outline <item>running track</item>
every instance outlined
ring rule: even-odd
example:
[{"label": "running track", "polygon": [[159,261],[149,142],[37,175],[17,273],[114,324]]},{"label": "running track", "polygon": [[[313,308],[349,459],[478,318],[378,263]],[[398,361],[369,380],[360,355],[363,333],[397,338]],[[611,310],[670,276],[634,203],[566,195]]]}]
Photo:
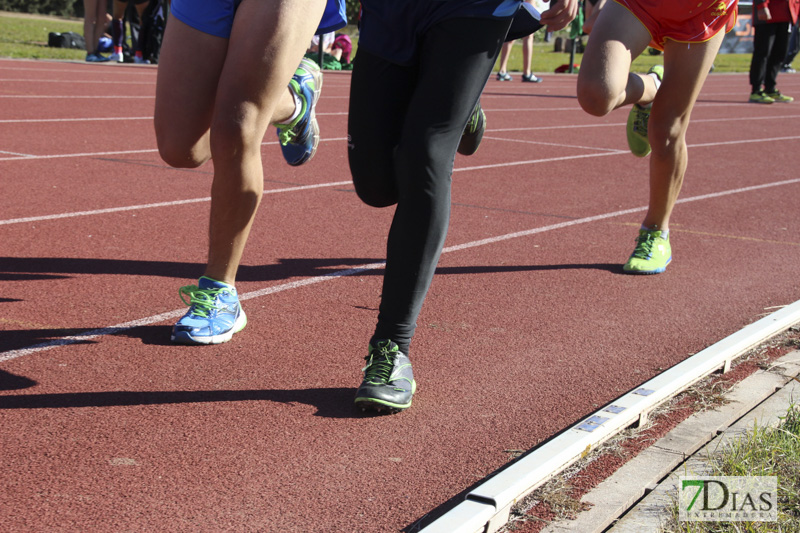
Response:
[{"label": "running track", "polygon": [[[377,532],[413,530],[454,504],[464,491],[508,463],[514,451],[531,448],[626,391],[781,306],[799,300],[800,228],[800,105],[751,106],[746,75],[711,75],[695,110],[688,137],[690,161],[681,200],[672,219],[674,261],[664,275],[634,278],[621,273],[647,202],[647,163],[626,153],[623,110],[600,120],[581,112],[575,98],[575,76],[547,75],[541,85],[490,81],[483,97],[489,128],[477,155],[455,160],[451,232],[411,350],[419,387],[412,409],[396,416],[366,417],[351,408],[379,298],[385,239],[392,211],[371,209],[359,203],[350,184],[345,153],[349,73],[327,73],[318,115],[324,138],[314,161],[297,169],[283,164],[271,130],[263,143],[266,192],[238,278],[250,324],[228,344],[212,347],[172,346],[169,327],[184,311],[177,290],[202,274],[212,166],[191,171],[170,169],[158,158],[152,126],[156,67],[0,60],[0,521],[5,531],[184,531]],[[800,97],[800,76],[780,75],[780,90]]]}]

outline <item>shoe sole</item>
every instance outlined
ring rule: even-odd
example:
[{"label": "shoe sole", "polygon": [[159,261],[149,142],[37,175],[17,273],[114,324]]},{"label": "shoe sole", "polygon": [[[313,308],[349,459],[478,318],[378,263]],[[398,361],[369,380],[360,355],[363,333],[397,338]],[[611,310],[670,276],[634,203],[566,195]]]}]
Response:
[{"label": "shoe sole", "polygon": [[411,401],[406,405],[399,405],[387,403],[373,398],[357,398],[355,401],[355,405],[360,408],[362,412],[373,411],[378,413],[395,414],[404,410],[411,406]]},{"label": "shoe sole", "polygon": [[412,397],[407,404],[398,404],[375,398],[367,397],[358,397],[354,399],[355,406],[361,408],[362,412],[370,410],[380,413],[386,412],[388,414],[393,414],[398,413],[408,408],[412,405],[413,395],[417,390],[416,381],[412,381]]},{"label": "shoe sole", "polygon": [[634,156],[642,158],[647,156],[651,153],[651,149],[648,139],[645,151],[639,150],[640,146],[634,146],[638,142],[643,142],[640,137],[633,133],[633,125],[635,121],[635,110],[633,107],[629,113],[626,128],[626,135],[629,149]]},{"label": "shoe sole", "polygon": [[628,270],[623,267],[623,271],[627,274],[638,275],[650,275],[657,274],[665,272],[666,268],[671,262],[671,257],[664,266],[657,269],[651,270]]},{"label": "shoe sole", "polygon": [[228,332],[219,335],[199,337],[194,337],[188,334],[176,336],[173,332],[171,336],[171,341],[178,344],[197,345],[212,345],[221,344],[230,341],[233,335],[243,330],[247,323],[247,319],[245,313],[242,309],[233,326]]}]

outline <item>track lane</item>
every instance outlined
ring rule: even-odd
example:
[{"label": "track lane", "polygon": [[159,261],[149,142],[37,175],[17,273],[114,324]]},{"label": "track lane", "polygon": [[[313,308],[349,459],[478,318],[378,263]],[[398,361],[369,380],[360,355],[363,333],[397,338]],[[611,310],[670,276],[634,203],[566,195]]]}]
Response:
[{"label": "track lane", "polygon": [[[315,531],[395,531],[413,523],[511,459],[510,450],[528,448],[669,365],[755,320],[765,307],[797,300],[795,231],[798,184],[745,189],[794,179],[791,164],[797,143],[789,121],[776,120],[770,129],[770,164],[753,155],[753,144],[716,144],[745,141],[752,131],[700,120],[690,128],[690,166],[682,199],[734,190],[739,192],[680,203],[673,218],[676,260],[664,276],[632,277],[619,274],[646,202],[646,161],[608,151],[624,149],[623,113],[611,115],[604,126],[578,112],[553,112],[543,120],[583,120],[585,127],[534,131],[525,112],[490,113],[497,98],[487,95],[490,140],[474,158],[456,160],[452,229],[411,350],[421,388],[410,411],[395,417],[363,417],[351,411],[350,402],[380,292],[380,268],[252,298],[244,304],[252,323],[233,342],[206,350],[168,345],[169,320],[3,362],[1,373],[36,381],[35,387],[0,392],[8,476],[0,504],[9,525],[102,530],[175,524],[175,529]],[[207,208],[198,203],[0,226],[3,256],[17,262],[0,270],[6,286],[0,346],[24,332],[103,326],[178,308],[175,292],[204,262],[203,238]],[[391,211],[362,207],[348,184],[269,196],[262,205],[242,270],[241,292],[252,292],[381,260]],[[114,190],[133,199],[178,200],[208,186],[209,175],[165,178],[169,170],[152,170]],[[45,212],[35,194],[23,195],[22,205],[41,214],[107,206],[107,189],[85,181],[73,195],[49,195]],[[313,163],[288,178],[297,182],[347,181],[344,140],[324,144]],[[569,102],[570,84],[550,75],[551,88],[520,89],[490,82],[486,93],[510,92],[501,98]],[[83,158],[0,162],[4,174],[34,164],[56,173],[67,164],[92,172],[126,164]],[[346,115],[321,116],[323,130],[342,138]],[[347,87],[325,82],[333,102],[342,106]],[[723,104],[708,119],[732,109],[763,115],[767,110]],[[632,209],[629,213],[576,223],[589,217]],[[43,510],[36,517],[25,511],[33,504]],[[506,240],[496,238],[522,231],[531,233]],[[387,479],[393,480],[391,498],[384,496]]]}]

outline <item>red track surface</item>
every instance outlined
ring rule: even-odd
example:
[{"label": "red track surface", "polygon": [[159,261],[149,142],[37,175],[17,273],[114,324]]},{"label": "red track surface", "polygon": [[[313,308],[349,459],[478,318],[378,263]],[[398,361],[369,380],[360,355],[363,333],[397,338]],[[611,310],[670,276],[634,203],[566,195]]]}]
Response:
[{"label": "red track surface", "polygon": [[[314,161],[299,169],[284,165],[271,131],[265,140],[266,194],[240,272],[239,290],[247,296],[248,327],[228,344],[210,347],[172,346],[169,327],[184,310],[176,291],[203,273],[211,166],[187,172],[166,167],[156,152],[151,122],[156,68],[0,60],[0,518],[4,531],[166,531],[385,532],[411,528],[448,508],[461,493],[510,461],[509,450],[528,449],[661,371],[783,305],[800,299],[800,177],[798,171],[800,105],[750,105],[747,75],[711,75],[703,91],[688,134],[690,161],[682,196],[672,220],[674,261],[663,276],[637,277],[621,274],[647,201],[647,161],[626,152],[623,110],[599,120],[582,112],[575,99],[575,76],[550,74],[541,85],[490,81],[483,97],[489,128],[477,155],[455,160],[453,213],[446,251],[422,314],[412,352],[419,389],[411,409],[396,416],[366,417],[351,408],[381,289],[381,268],[344,272],[382,260],[391,212],[362,206],[349,183],[345,141],[349,73],[327,73],[318,115],[324,138]],[[800,76],[781,75],[780,90],[800,97]]]}]

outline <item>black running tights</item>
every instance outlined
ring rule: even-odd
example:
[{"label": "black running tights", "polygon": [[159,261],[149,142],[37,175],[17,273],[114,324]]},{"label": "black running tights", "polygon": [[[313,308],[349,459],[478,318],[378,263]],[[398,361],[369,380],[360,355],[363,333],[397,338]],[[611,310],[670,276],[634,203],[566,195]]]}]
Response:
[{"label": "black running tights", "polygon": [[461,18],[446,20],[435,25],[421,38],[419,58],[414,65],[397,65],[360,48],[355,59],[351,87],[348,129],[348,157],[354,185],[359,197],[368,205],[382,207],[397,205],[387,241],[387,260],[377,326],[373,339],[393,339],[406,354],[416,326],[416,321],[432,279],[446,236],[450,210],[450,185],[456,149],[466,124],[498,57],[510,20]]}]

